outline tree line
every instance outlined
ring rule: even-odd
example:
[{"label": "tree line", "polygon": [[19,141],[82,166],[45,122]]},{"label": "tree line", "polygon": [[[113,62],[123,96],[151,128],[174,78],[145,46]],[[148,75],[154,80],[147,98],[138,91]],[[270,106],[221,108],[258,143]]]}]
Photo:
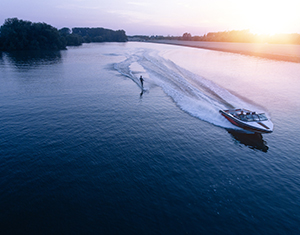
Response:
[{"label": "tree line", "polygon": [[78,46],[83,43],[98,42],[127,42],[127,37],[125,31],[121,30],[114,31],[109,29],[99,28],[73,28],[72,30],[68,28],[63,28],[59,30],[51,25],[44,23],[33,23],[29,21],[20,20],[17,18],[10,18],[5,20],[4,24],[0,27],[0,51],[36,50],[61,50],[66,49],[66,46]]},{"label": "tree line", "polygon": [[128,40],[126,34],[124,30],[118,30],[116,31],[108,29],[102,28],[78,28],[78,27],[70,29],[65,27],[59,30],[60,34],[66,39],[66,42],[68,46],[77,46],[83,44],[81,43],[102,42],[125,42]]},{"label": "tree line", "polygon": [[163,39],[174,40],[195,41],[199,41],[222,42],[230,42],[253,43],[263,43],[286,44],[300,44],[300,34],[295,33],[293,34],[289,34],[261,35],[251,33],[249,30],[231,30],[233,31],[214,32],[210,32],[202,36],[193,36],[189,33],[185,33],[181,36],[176,37],[172,36],[165,37],[161,36],[150,37],[147,39]]}]

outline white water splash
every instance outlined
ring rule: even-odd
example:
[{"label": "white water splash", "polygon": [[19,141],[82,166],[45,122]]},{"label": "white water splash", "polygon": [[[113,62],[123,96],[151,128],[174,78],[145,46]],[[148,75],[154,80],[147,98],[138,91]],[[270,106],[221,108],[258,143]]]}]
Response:
[{"label": "white water splash", "polygon": [[142,75],[145,79],[145,84],[150,87],[155,85],[161,87],[166,94],[171,97],[178,107],[189,114],[202,120],[224,128],[238,129],[219,114],[219,109],[240,108],[256,109],[250,104],[229,92],[229,91],[208,80],[177,65],[173,62],[158,55],[158,52],[148,49],[140,49],[127,55],[127,59],[114,65],[114,68],[123,75],[129,78],[140,87],[139,76]]}]

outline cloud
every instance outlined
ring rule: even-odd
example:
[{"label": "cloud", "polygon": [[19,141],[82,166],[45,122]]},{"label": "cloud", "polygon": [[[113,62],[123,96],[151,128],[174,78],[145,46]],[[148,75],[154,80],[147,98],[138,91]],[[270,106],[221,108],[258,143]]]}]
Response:
[{"label": "cloud", "polygon": [[150,5],[148,2],[127,2],[128,5],[132,5],[142,7],[146,7]]},{"label": "cloud", "polygon": [[72,10],[76,9],[76,10],[80,9],[89,10],[98,10],[102,8],[99,6],[90,5],[74,4],[62,3],[64,4],[57,5],[56,8],[61,9]]}]

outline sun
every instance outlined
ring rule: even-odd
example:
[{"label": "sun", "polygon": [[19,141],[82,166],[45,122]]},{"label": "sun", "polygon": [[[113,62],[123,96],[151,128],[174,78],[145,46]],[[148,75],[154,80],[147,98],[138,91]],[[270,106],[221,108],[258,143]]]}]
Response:
[{"label": "sun", "polygon": [[249,27],[251,32],[258,34],[265,34],[272,35],[277,34],[284,33],[288,30],[287,29],[285,26],[285,22],[283,22],[273,17],[273,18],[269,16],[263,16],[252,20],[250,23]]},{"label": "sun", "polygon": [[297,1],[295,1],[291,4],[289,4],[289,0],[284,1],[280,1],[260,0],[254,0],[248,5],[244,7],[248,10],[244,10],[242,16],[246,22],[247,26],[251,32],[258,34],[269,34],[271,35],[283,33],[289,33],[295,31],[295,27],[297,24],[297,20],[296,16],[298,16],[297,9],[300,9],[300,3]]}]

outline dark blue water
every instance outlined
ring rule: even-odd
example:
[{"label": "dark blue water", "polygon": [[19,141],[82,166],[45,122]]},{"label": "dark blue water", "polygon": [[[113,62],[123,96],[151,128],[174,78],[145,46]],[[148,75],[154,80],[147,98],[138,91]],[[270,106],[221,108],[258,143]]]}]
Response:
[{"label": "dark blue water", "polygon": [[[300,91],[300,64],[274,61],[226,53],[173,46],[139,43],[88,44],[56,53],[49,52],[37,53],[28,52],[11,54],[2,53],[0,59],[0,234],[300,234],[300,212],[299,142]],[[266,112],[275,125],[273,134],[261,135],[246,134],[235,128],[218,114],[219,108],[240,106]],[[138,81],[140,74],[145,78],[145,90],[142,94]]]}]

